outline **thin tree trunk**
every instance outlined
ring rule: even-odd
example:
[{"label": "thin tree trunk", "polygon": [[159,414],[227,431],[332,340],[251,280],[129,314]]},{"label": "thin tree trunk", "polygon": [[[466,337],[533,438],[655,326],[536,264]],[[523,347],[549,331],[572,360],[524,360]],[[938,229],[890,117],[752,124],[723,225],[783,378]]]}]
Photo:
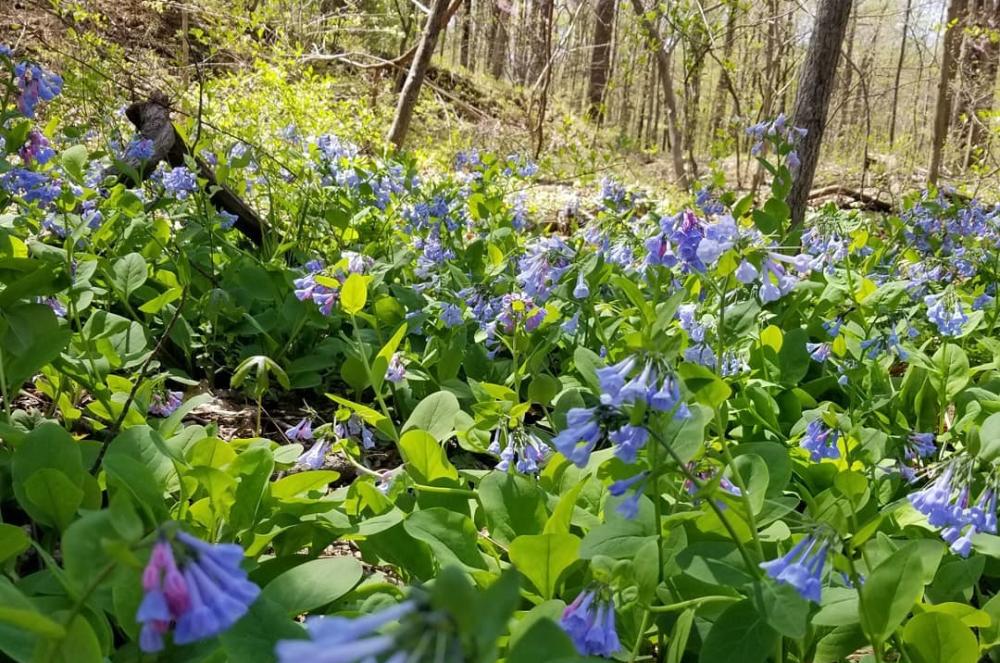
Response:
[{"label": "thin tree trunk", "polygon": [[496,79],[503,77],[504,66],[507,59],[509,35],[507,25],[508,6],[505,0],[494,0],[489,50],[488,55],[490,74]]},{"label": "thin tree trunk", "polygon": [[405,140],[426,72],[429,66],[438,37],[444,26],[442,19],[448,10],[449,0],[435,0],[425,25],[425,28],[398,101],[392,125],[387,138],[397,149],[401,148]]},{"label": "thin tree trunk", "polygon": [[955,73],[956,57],[961,35],[961,28],[958,24],[967,6],[966,0],[951,0],[948,9],[941,61],[941,70],[937,88],[937,93],[930,161],[928,172],[928,184],[936,185],[939,175],[944,146],[949,128],[949,116],[952,104],[952,93],[951,86]]},{"label": "thin tree trunk", "polygon": [[794,124],[807,132],[797,145],[800,166],[792,184],[788,202],[791,212],[791,223],[793,227],[803,223],[808,195],[813,182],[826,122],[828,107],[833,92],[836,66],[840,56],[852,4],[851,0],[821,0],[818,7],[807,54],[801,72],[793,116]]},{"label": "thin tree trunk", "polygon": [[902,34],[899,53],[894,78],[889,129],[889,147],[893,146],[895,138],[899,91],[902,70],[905,58],[907,41],[907,35],[912,8],[912,0],[906,0],[906,4],[904,16]]},{"label": "thin tree trunk", "polygon": [[474,62],[472,58],[472,44],[473,8],[474,0],[466,0],[466,10],[462,20],[462,25],[460,41],[460,63],[462,67],[470,70],[474,70]]},{"label": "thin tree trunk", "polygon": [[655,55],[664,90],[668,138],[674,173],[677,183],[683,189],[689,188],[689,182],[684,163],[683,149],[680,138],[678,111],[678,103],[674,92],[671,56],[658,32],[656,24],[651,20],[642,4],[641,0],[632,0],[632,5],[644,32]]},{"label": "thin tree trunk", "polygon": [[595,17],[593,45],[587,92],[588,114],[590,118],[599,122],[604,119],[604,111],[603,102],[605,90],[609,76],[611,47],[616,6],[616,0],[598,0]]},{"label": "thin tree trunk", "polygon": [[[726,85],[726,71],[721,71],[713,96],[712,109],[712,115],[709,127],[709,141],[716,140],[725,117],[727,108]],[[739,2],[731,2],[729,8],[723,45],[722,62],[723,67],[729,66],[735,42],[735,35],[739,6]]]}]

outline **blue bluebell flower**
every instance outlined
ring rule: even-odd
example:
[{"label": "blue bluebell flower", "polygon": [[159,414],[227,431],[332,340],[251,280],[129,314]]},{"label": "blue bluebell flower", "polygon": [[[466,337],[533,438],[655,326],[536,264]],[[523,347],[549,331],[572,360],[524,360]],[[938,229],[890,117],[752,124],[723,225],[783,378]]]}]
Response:
[{"label": "blue bluebell flower", "polygon": [[448,303],[443,306],[440,318],[443,324],[449,328],[462,324],[463,320],[462,310],[456,304]]},{"label": "blue bluebell flower", "polygon": [[179,166],[166,171],[163,175],[162,182],[166,191],[170,193],[180,200],[185,200],[189,195],[197,190],[197,181],[193,173],[187,168],[183,166]]},{"label": "blue bluebell flower", "polygon": [[182,403],[183,392],[163,389],[159,389],[154,391],[151,396],[150,403],[147,409],[150,414],[161,417],[166,417],[170,415],[179,408]]},{"label": "blue bluebell flower", "polygon": [[407,600],[374,613],[367,614],[353,619],[336,616],[309,617],[304,621],[310,639],[280,641],[276,647],[275,653],[279,663],[299,663],[306,661],[333,663],[367,663],[381,659],[389,663],[401,663],[411,659],[394,636],[378,632],[385,626],[419,615],[419,605],[413,600]]},{"label": "blue bluebell flower", "polygon": [[819,416],[810,422],[803,437],[800,442],[800,446],[809,452],[812,461],[818,462],[825,458],[834,459],[841,457],[838,445],[839,431],[827,427]]},{"label": "blue bluebell flower", "polygon": [[310,419],[302,418],[299,423],[285,431],[285,437],[291,441],[304,441],[313,439],[313,433]]},{"label": "blue bluebell flower", "polygon": [[560,623],[562,627],[570,637],[580,654],[586,656],[596,656],[611,657],[622,648],[615,628],[615,610],[613,602],[609,599],[601,599],[596,590],[588,590],[578,595],[574,601],[565,608]]},{"label": "blue bluebell flower", "polygon": [[578,299],[584,299],[588,297],[590,293],[590,290],[584,275],[582,271],[578,275],[577,281],[573,291],[573,296]]},{"label": "blue bluebell flower", "polygon": [[627,424],[609,434],[609,438],[614,444],[614,455],[626,463],[634,463],[637,459],[638,452],[645,446],[649,438],[649,432],[645,427],[631,424]]},{"label": "blue bluebell flower", "polygon": [[233,227],[238,219],[238,216],[225,210],[219,210],[220,227],[224,230],[228,230]]},{"label": "blue bluebell flower", "polygon": [[909,442],[906,446],[906,455],[907,459],[912,460],[918,458],[926,458],[934,455],[937,450],[934,433],[924,433],[914,432],[909,437]]},{"label": "blue bluebell flower", "polygon": [[767,574],[779,583],[791,586],[806,600],[819,603],[821,599],[822,576],[829,544],[810,535],[801,540],[783,557],[759,564]]},{"label": "blue bluebell flower", "polygon": [[927,295],[924,300],[928,308],[928,319],[937,326],[940,333],[945,336],[957,336],[961,334],[964,325],[968,320],[968,315],[964,312],[961,302],[955,299],[951,300],[951,305],[947,308],[945,297],[938,295]]},{"label": "blue bluebell flower", "polygon": [[159,652],[164,647],[164,637],[174,624],[174,643],[181,645],[216,636],[228,629],[244,616],[259,594],[259,588],[248,580],[246,572],[240,567],[244,550],[236,544],[209,544],[183,532],[177,532],[175,542],[183,551],[182,564],[176,562],[172,544],[163,538],[155,544],[142,578],[144,596],[135,618],[141,626],[140,648],[147,653]]},{"label": "blue bluebell flower", "polygon": [[758,271],[755,266],[745,259],[743,259],[735,272],[735,277],[742,283],[747,285],[756,281],[759,275]]},{"label": "blue bluebell flower", "polygon": [[296,465],[306,469],[315,470],[322,468],[326,462],[326,456],[331,444],[329,439],[323,438],[314,442],[308,450],[299,455],[296,461]]},{"label": "blue bluebell flower", "polygon": [[385,372],[385,379],[395,384],[402,382],[406,376],[406,368],[401,354],[397,352],[392,355]]},{"label": "blue bluebell flower", "polygon": [[645,482],[649,474],[648,472],[640,472],[630,477],[616,481],[608,487],[608,492],[615,497],[620,497],[630,492],[632,493],[617,506],[616,510],[619,514],[628,519],[633,519],[638,515],[639,507],[639,502],[643,494]]},{"label": "blue bluebell flower", "polygon": [[807,350],[813,360],[821,363],[827,360],[831,356],[832,348],[829,343],[806,343]]},{"label": "blue bluebell flower", "polygon": [[38,65],[21,62],[14,67],[15,84],[19,91],[16,104],[19,112],[27,118],[34,118],[36,107],[40,100],[50,101],[61,92],[63,83],[62,79],[58,74],[43,69]]},{"label": "blue bluebell flower", "polygon": [[151,158],[154,152],[154,144],[152,140],[136,136],[129,143],[125,148],[124,155],[126,158],[135,159],[139,161],[145,161]]},{"label": "blue bluebell flower", "polygon": [[578,310],[574,315],[563,323],[561,327],[562,331],[567,334],[572,335],[576,333],[579,323],[580,313]]},{"label": "blue bluebell flower", "polygon": [[594,449],[602,436],[602,429],[598,420],[596,411],[592,408],[571,408],[567,414],[567,427],[552,439],[553,446],[568,459],[580,468],[585,467]]}]

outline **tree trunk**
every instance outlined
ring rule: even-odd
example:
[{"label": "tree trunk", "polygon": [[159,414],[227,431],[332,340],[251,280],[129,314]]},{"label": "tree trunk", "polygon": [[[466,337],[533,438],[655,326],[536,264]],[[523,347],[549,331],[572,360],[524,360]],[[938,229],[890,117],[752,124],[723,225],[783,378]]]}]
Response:
[{"label": "tree trunk", "polygon": [[960,102],[959,114],[965,121],[963,132],[966,142],[963,166],[967,168],[980,159],[987,139],[987,130],[982,116],[992,109],[1000,54],[1000,45],[995,41],[1000,15],[1000,4],[995,0],[973,0],[969,9],[969,23],[965,36],[966,47],[962,67],[963,88],[959,97]]},{"label": "tree trunk", "polygon": [[598,0],[595,17],[593,44],[587,92],[588,109],[587,113],[590,118],[600,123],[604,117],[603,98],[609,76],[611,43],[616,6],[616,0]]},{"label": "tree trunk", "polygon": [[426,72],[431,60],[438,37],[444,26],[443,18],[448,9],[449,0],[435,0],[427,19],[423,33],[397,104],[393,122],[387,138],[397,149],[401,148],[405,140]]},{"label": "tree trunk", "polygon": [[956,68],[955,63],[961,36],[961,28],[958,24],[966,9],[967,0],[950,0],[948,9],[941,61],[941,70],[938,84],[931,150],[931,157],[928,172],[928,184],[936,185],[939,175],[944,146],[949,128],[949,119],[952,103],[952,92],[951,87]]},{"label": "tree trunk", "polygon": [[507,56],[509,36],[507,25],[507,17],[510,12],[510,7],[505,0],[494,0],[488,60],[490,74],[497,79],[502,77]]},{"label": "tree trunk", "polygon": [[793,115],[794,126],[805,129],[807,133],[799,142],[797,147],[800,166],[793,182],[788,201],[791,212],[791,222],[793,227],[803,223],[808,196],[814,177],[825,127],[828,108],[834,85],[836,66],[840,56],[852,4],[852,0],[821,0],[818,7],[807,54],[801,71]]},{"label": "tree trunk", "polygon": [[842,77],[838,97],[842,110],[838,124],[838,134],[843,136],[849,124],[849,115],[847,111],[852,94],[852,86],[854,70],[853,61],[853,50],[857,25],[857,17],[858,11],[854,10],[851,14],[845,43],[846,55],[843,61]]},{"label": "tree trunk", "polygon": [[462,19],[460,42],[460,65],[465,68],[470,70],[474,70],[474,62],[472,58],[472,43],[473,5],[473,0],[467,0],[465,13]]},{"label": "tree trunk", "polygon": [[675,177],[678,185],[685,190],[690,186],[684,163],[683,148],[680,137],[678,111],[678,104],[673,87],[673,81],[671,55],[659,34],[656,24],[651,20],[642,4],[641,0],[632,0],[632,5],[656,58],[660,76],[664,90],[668,138]]},{"label": "tree trunk", "polygon": [[[721,71],[720,76],[713,96],[712,109],[712,115],[709,127],[709,140],[713,141],[717,139],[725,117],[727,108],[726,87],[726,71]],[[740,10],[738,2],[732,2],[729,6],[724,39],[722,57],[722,63],[725,68],[729,66],[734,46],[737,18]]]},{"label": "tree trunk", "polygon": [[912,8],[912,0],[906,0],[906,4],[904,16],[902,34],[899,53],[894,78],[889,129],[889,146],[892,147],[894,143],[895,137],[899,90],[902,70],[905,58],[907,40],[907,36]]}]

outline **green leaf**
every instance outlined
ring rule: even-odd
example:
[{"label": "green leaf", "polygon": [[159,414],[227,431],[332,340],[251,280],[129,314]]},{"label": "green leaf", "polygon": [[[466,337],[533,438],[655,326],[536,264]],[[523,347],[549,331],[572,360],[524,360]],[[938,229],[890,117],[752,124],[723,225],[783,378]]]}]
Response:
[{"label": "green leaf", "polygon": [[27,303],[18,304],[0,309],[0,350],[2,354],[3,366],[8,389],[17,389],[41,368],[56,358],[69,342],[71,334],[69,328],[61,325],[52,310],[44,304]]},{"label": "green leaf", "polygon": [[60,160],[63,167],[68,174],[76,181],[82,181],[85,173],[85,169],[89,156],[87,148],[83,145],[74,145],[62,151],[60,155]]},{"label": "green leaf", "polygon": [[861,591],[861,623],[865,632],[872,641],[884,642],[895,630],[911,610],[923,592],[923,568],[918,548],[910,544],[901,548],[876,567],[864,584]]},{"label": "green leaf", "polygon": [[0,607],[0,623],[7,624],[45,638],[59,638],[64,636],[66,632],[63,627],[35,610],[23,608],[16,608],[4,605]]},{"label": "green leaf", "polygon": [[358,273],[351,273],[341,287],[340,296],[341,305],[343,310],[350,315],[354,315],[360,312],[365,306],[367,299],[367,288],[368,278]]},{"label": "green leaf", "polygon": [[172,287],[138,307],[140,311],[150,314],[157,314],[168,304],[179,298],[183,292],[182,287]]},{"label": "green leaf", "polygon": [[454,430],[454,421],[461,408],[455,395],[449,391],[438,391],[422,399],[405,423],[402,428],[403,433],[412,429],[419,429],[429,433],[440,442],[447,440],[452,434]]},{"label": "green leaf", "polygon": [[684,653],[690,634],[695,615],[694,610],[687,609],[680,614],[672,630],[664,663],[682,663]]},{"label": "green leaf", "polygon": [[[73,511],[82,502],[82,489],[86,473],[82,464],[82,457],[79,446],[61,426],[51,423],[44,423],[29,433],[15,451],[11,464],[11,471],[13,478],[13,489],[18,502],[34,518],[45,524],[54,525],[57,513],[62,514],[61,507],[55,512],[36,504],[28,493],[27,484],[30,477],[43,470],[50,469],[57,472],[67,479],[73,487],[78,489],[80,497],[73,506]],[[48,500],[39,485],[33,490],[40,499]],[[67,498],[72,499],[75,494],[72,490],[67,490]]]},{"label": "green leaf", "polygon": [[789,585],[768,581],[754,583],[750,597],[756,607],[758,614],[762,615],[767,624],[782,635],[794,639],[802,639],[806,634],[810,607],[808,602],[800,596],[796,590]]},{"label": "green leaf", "polygon": [[125,454],[106,455],[102,465],[108,475],[109,487],[116,484],[126,489],[137,504],[145,508],[150,515],[157,521],[162,521],[168,519],[168,514],[162,486],[158,483],[149,468],[139,461]]},{"label": "green leaf", "polygon": [[702,647],[699,659],[700,663],[763,663],[771,655],[780,636],[770,627],[756,610],[750,600],[744,600],[732,605],[723,612],[711,627]]},{"label": "green leaf", "polygon": [[229,516],[230,525],[237,531],[253,528],[257,522],[257,514],[274,467],[273,455],[269,449],[262,447],[255,447],[242,452],[230,466],[230,472],[240,477],[235,493],[235,502],[232,507]]},{"label": "green leaf", "polygon": [[982,460],[990,462],[1000,459],[1000,411],[988,416],[979,429],[979,437],[980,443],[978,455]]},{"label": "green leaf", "polygon": [[648,541],[654,538],[654,534],[644,523],[622,519],[601,524],[590,530],[583,539],[579,552],[582,559],[591,559],[599,554],[616,559],[630,559]]},{"label": "green leaf", "polygon": [[687,388],[697,401],[713,409],[717,408],[729,398],[732,392],[730,387],[710,369],[697,364],[685,362],[679,365],[677,370],[678,374],[684,381]]},{"label": "green leaf", "polygon": [[434,484],[442,479],[449,483],[454,483],[458,481],[458,472],[448,459],[442,446],[429,434],[422,430],[411,430],[403,434],[399,442],[399,448],[404,462],[410,475],[420,484]]},{"label": "green leaf", "polygon": [[147,281],[148,273],[148,266],[142,255],[138,253],[130,253],[116,261],[113,269],[114,273],[114,284],[123,294],[126,299]]},{"label": "green leaf", "polygon": [[219,638],[227,655],[225,660],[243,663],[275,663],[275,646],[279,640],[307,638],[306,631],[288,616],[281,607],[262,595],[251,605],[249,610],[233,627],[222,633]]},{"label": "green leaf", "polygon": [[968,384],[970,377],[970,367],[968,357],[959,345],[952,343],[946,343],[939,348],[932,358],[935,372],[939,378],[935,380],[935,387],[939,392],[943,384],[948,403],[952,402],[959,392]]},{"label": "green leaf", "polygon": [[584,476],[581,480],[573,484],[567,491],[562,493],[555,508],[546,523],[544,529],[544,533],[569,533],[575,508],[581,492],[587,483],[589,476]]},{"label": "green leaf", "polygon": [[538,620],[520,637],[507,656],[508,663],[531,663],[550,662],[562,659],[578,659],[576,649],[566,632],[551,619],[544,618]]},{"label": "green leaf", "polygon": [[527,577],[546,600],[553,597],[562,574],[578,559],[580,539],[572,534],[560,534],[550,533],[544,534],[518,536],[510,545],[509,553],[511,561],[521,573]]},{"label": "green leaf", "polygon": [[903,646],[912,663],[976,663],[979,659],[979,648],[977,639],[972,630],[953,615],[940,612],[926,612],[915,616],[907,624],[902,633]]},{"label": "green leaf", "polygon": [[778,364],[782,382],[792,385],[798,385],[805,376],[810,367],[810,357],[806,345],[809,336],[801,327],[789,331],[784,334],[781,347],[778,353]]},{"label": "green leaf", "polygon": [[271,484],[271,496],[277,499],[289,499],[313,491],[325,489],[340,477],[340,473],[332,470],[316,470],[301,472],[286,476]]},{"label": "green leaf", "polygon": [[535,482],[523,476],[497,471],[493,471],[484,477],[478,487],[479,497],[491,536],[503,544],[507,544],[520,535],[540,533],[544,528],[547,515],[545,508],[545,493]]},{"label": "green leaf", "polygon": [[385,378],[385,374],[392,357],[398,348],[407,331],[407,324],[403,323],[398,328],[391,338],[386,342],[377,355],[372,367],[373,390],[377,393],[380,391]]},{"label": "green leaf", "polygon": [[308,561],[280,574],[265,586],[262,593],[264,597],[283,607],[287,613],[293,616],[319,608],[336,600],[350,591],[361,579],[363,572],[361,563],[353,557],[329,557]]},{"label": "green leaf", "polygon": [[63,638],[53,641],[40,641],[37,646],[35,654],[36,660],[43,660],[47,663],[103,663],[104,657],[101,651],[100,642],[89,621],[82,615],[78,615],[73,620]]},{"label": "green leaf", "polygon": [[30,540],[23,528],[17,526],[4,523],[0,523],[0,563],[18,555],[26,550],[30,547]]},{"label": "green leaf", "polygon": [[485,570],[487,566],[477,545],[478,532],[471,520],[466,516],[444,508],[436,507],[414,512],[403,523],[404,528],[409,535],[428,544],[441,566],[453,564],[468,568]]},{"label": "green leaf", "polygon": [[84,491],[61,471],[51,468],[43,468],[30,475],[24,483],[25,494],[33,507],[31,511],[34,517],[44,524],[54,525],[61,531],[66,529],[72,521],[84,498]]},{"label": "green leaf", "polygon": [[817,644],[814,663],[840,663],[849,655],[857,651],[866,644],[867,640],[859,624],[855,623],[846,625],[838,626],[822,638]]}]

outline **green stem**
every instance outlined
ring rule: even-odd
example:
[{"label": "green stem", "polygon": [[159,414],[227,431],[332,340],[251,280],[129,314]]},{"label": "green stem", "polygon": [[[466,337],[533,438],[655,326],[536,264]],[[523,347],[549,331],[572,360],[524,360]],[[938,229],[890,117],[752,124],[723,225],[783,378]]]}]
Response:
[{"label": "green stem", "polygon": [[640,651],[648,625],[650,613],[650,609],[646,609],[643,613],[636,640],[630,653],[629,659],[629,663],[635,663]]},{"label": "green stem", "polygon": [[726,596],[718,595],[716,596],[707,596],[683,601],[669,605],[651,606],[648,609],[649,612],[658,613],[666,613],[679,612],[689,608],[697,608],[703,605],[714,603],[735,603],[744,600],[744,597],[738,596]]},{"label": "green stem", "polygon": [[[358,326],[356,316],[352,314],[351,320],[353,331],[357,344],[357,351],[361,358],[369,384],[374,387],[374,380],[371,365],[360,336],[360,330]],[[391,434],[394,442],[399,442],[399,435],[384,399],[380,389],[375,391],[375,396],[382,412],[389,422],[391,427]]]},{"label": "green stem", "polygon": [[476,491],[465,489],[440,486],[435,486],[420,484],[412,484],[415,491],[436,494],[440,494],[464,497],[471,499],[478,499],[478,495]]},{"label": "green stem", "polygon": [[11,409],[5,372],[2,348],[0,348],[0,398],[2,396],[4,411],[9,422],[11,415]]}]

